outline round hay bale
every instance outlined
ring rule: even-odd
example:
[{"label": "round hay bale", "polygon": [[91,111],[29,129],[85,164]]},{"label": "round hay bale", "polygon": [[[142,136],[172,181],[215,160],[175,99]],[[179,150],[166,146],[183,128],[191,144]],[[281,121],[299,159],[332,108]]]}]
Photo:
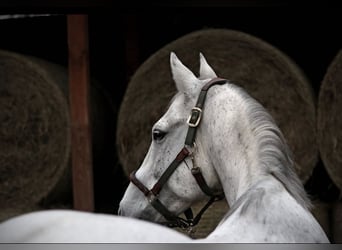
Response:
[{"label": "round hay bale", "polygon": [[342,191],[342,129],[342,119],[341,115],[342,109],[342,49],[336,56],[330,65],[321,84],[319,95],[317,116],[317,133],[319,150],[322,160],[329,175],[332,180],[337,187]]},{"label": "round hay bale", "polygon": [[163,114],[169,102],[176,91],[171,75],[169,63],[170,52],[174,51],[182,61],[186,65],[194,72],[199,72],[199,52],[202,52],[217,74],[246,89],[249,93],[266,107],[274,118],[284,134],[295,157],[297,172],[303,183],[309,178],[318,159],[318,153],[316,139],[316,132],[315,107],[312,88],[306,77],[296,64],[279,50],[258,38],[242,32],[223,29],[205,29],[188,34],[168,44],[155,53],[138,68],[129,83],[119,111],[119,116],[117,128],[117,144],[119,158],[127,174],[138,167],[146,154],[151,140],[150,131],[152,126]]},{"label": "round hay bale", "polygon": [[[0,50],[0,179],[0,209],[4,211],[25,211],[29,208],[34,209],[40,202],[45,206],[50,206],[49,202],[59,202],[63,195],[71,195],[70,132],[68,85],[68,72],[66,68],[40,59],[7,51]],[[110,112],[113,116],[113,110],[106,101],[106,97],[95,87],[91,88],[91,115],[93,122],[93,131],[94,153],[101,151],[106,137],[108,137],[108,130],[104,130],[108,125],[104,119],[104,112]]]},{"label": "round hay bale", "polygon": [[0,203],[2,208],[20,208],[36,204],[50,192],[64,173],[69,158],[70,146],[70,140],[68,104],[65,96],[56,82],[60,82],[62,74],[51,74],[43,68],[25,56],[5,51],[0,51],[0,160]]}]

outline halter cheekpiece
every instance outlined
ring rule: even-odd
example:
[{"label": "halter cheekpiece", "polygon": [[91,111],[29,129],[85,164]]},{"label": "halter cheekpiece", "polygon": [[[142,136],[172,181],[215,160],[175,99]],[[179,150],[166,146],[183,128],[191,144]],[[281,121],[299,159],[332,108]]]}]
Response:
[{"label": "halter cheekpiece", "polygon": [[214,202],[224,198],[224,193],[220,192],[219,193],[211,189],[207,184],[203,176],[199,167],[193,165],[191,172],[202,191],[211,198],[209,200],[194,218],[191,208],[189,208],[184,212],[186,219],[177,216],[168,210],[161,202],[158,198],[158,196],[163,186],[181,163],[189,156],[193,160],[193,149],[195,146],[195,140],[197,128],[201,121],[203,109],[207,93],[210,88],[215,85],[221,85],[227,83],[227,79],[215,78],[206,83],[202,88],[196,103],[195,107],[192,108],[191,113],[187,121],[188,129],[185,141],[185,145],[177,155],[176,157],[165,171],[154,186],[150,190],[135,177],[136,170],[132,172],[129,177],[130,181],[142,191],[147,198],[150,204],[160,213],[164,216],[167,222],[162,224],[164,224],[170,227],[190,228],[196,225],[207,208]]}]

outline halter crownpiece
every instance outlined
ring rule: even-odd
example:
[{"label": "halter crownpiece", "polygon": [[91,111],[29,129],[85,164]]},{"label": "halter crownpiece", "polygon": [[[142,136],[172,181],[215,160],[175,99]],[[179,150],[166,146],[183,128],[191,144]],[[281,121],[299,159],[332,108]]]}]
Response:
[{"label": "halter crownpiece", "polygon": [[162,175],[154,186],[150,190],[135,177],[136,170],[132,172],[129,177],[130,181],[141,191],[142,191],[147,198],[149,202],[159,213],[163,215],[168,222],[162,223],[170,227],[190,228],[196,225],[199,221],[202,215],[213,202],[220,200],[224,198],[224,193],[220,192],[220,193],[214,191],[208,186],[203,176],[199,167],[193,165],[191,172],[202,191],[211,198],[194,218],[191,208],[189,208],[184,212],[186,219],[177,216],[171,212],[162,204],[158,198],[158,196],[162,188],[176,169],[187,157],[191,156],[192,161],[193,159],[193,151],[188,149],[195,147],[195,140],[197,128],[200,124],[207,93],[210,88],[215,85],[221,85],[227,83],[227,79],[215,78],[206,83],[202,88],[196,103],[195,107],[192,108],[189,118],[187,119],[188,129],[185,141],[185,145]]}]

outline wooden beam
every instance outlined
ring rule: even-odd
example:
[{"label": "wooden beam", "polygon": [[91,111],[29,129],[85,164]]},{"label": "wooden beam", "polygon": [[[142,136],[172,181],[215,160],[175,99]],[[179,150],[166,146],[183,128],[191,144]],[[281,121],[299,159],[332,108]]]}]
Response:
[{"label": "wooden beam", "polygon": [[88,34],[88,15],[68,15],[67,19],[68,31],[69,63],[69,88],[70,110],[71,118],[72,158],[73,194],[74,208],[78,210],[89,211],[94,211],[94,200],[93,180],[92,157],[91,127],[90,118],[89,106],[90,99],[89,86],[90,82],[89,65]]}]

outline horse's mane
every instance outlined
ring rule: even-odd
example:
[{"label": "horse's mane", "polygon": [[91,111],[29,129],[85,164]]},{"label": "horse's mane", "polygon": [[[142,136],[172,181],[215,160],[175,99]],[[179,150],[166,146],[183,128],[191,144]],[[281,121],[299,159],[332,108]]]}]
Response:
[{"label": "horse's mane", "polygon": [[262,167],[267,173],[272,175],[282,183],[288,191],[297,201],[300,204],[305,208],[310,209],[311,203],[298,176],[297,175],[294,170],[294,163],[292,153],[288,146],[282,133],[271,116],[264,107],[249,95],[241,88],[233,84],[230,84],[232,88],[236,90],[242,97],[245,101],[246,105],[246,110],[249,122],[252,130],[255,134],[259,152],[258,153]]}]

